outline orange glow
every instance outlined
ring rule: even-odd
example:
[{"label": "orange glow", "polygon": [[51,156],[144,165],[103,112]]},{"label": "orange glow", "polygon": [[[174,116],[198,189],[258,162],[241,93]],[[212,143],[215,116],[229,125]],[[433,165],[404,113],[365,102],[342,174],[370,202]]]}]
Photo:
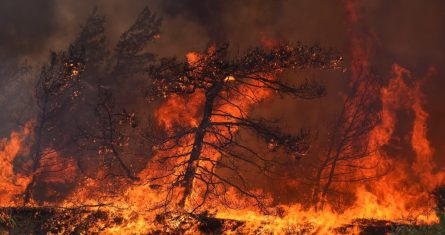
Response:
[{"label": "orange glow", "polygon": [[[207,204],[196,212],[205,213],[226,222],[221,229],[227,234],[359,234],[361,229],[358,220],[362,219],[415,224],[431,224],[439,222],[434,210],[435,204],[431,197],[431,192],[445,181],[445,169],[436,165],[433,147],[428,138],[428,113],[425,108],[425,99],[422,89],[424,79],[414,78],[409,69],[394,64],[385,79],[384,85],[377,87],[375,96],[379,103],[377,124],[370,130],[362,144],[370,150],[369,156],[353,161],[363,168],[354,173],[357,178],[371,179],[357,182],[340,182],[331,186],[335,191],[351,193],[349,200],[340,205],[328,200],[323,208],[301,203],[282,203],[264,188],[249,187],[249,193],[263,196],[265,209],[254,206],[255,201],[232,188],[225,190],[219,185],[213,186],[218,190],[222,191],[229,207],[222,204],[217,195],[208,195]],[[137,172],[139,180],[117,179],[95,179],[82,175],[74,157],[64,156],[57,151],[43,156],[39,170],[32,173],[46,183],[63,184],[77,183],[64,201],[56,203],[44,202],[43,206],[73,207],[90,205],[108,213],[106,220],[112,221],[113,226],[107,226],[99,232],[105,234],[150,234],[165,233],[202,234],[196,221],[197,214],[191,215],[189,210],[196,207],[204,196],[206,184],[196,179],[192,182],[193,189],[183,208],[177,204],[184,189],[183,185],[177,185],[178,190],[169,193],[165,190],[176,176],[186,171],[185,163],[190,156],[196,132],[202,118],[207,95],[203,88],[198,88],[190,94],[182,95],[175,94],[167,96],[154,111],[155,125],[163,130],[161,134],[174,135],[181,131],[186,132],[182,138],[151,146],[152,153],[146,167]],[[22,154],[29,152],[30,144],[25,141],[32,135],[32,125],[29,121],[21,131],[11,133],[9,138],[0,140],[0,206],[21,206],[22,195],[32,176],[23,174],[14,168],[14,161]],[[222,89],[220,95],[226,99],[216,99],[212,113],[230,115],[214,115],[209,118],[211,122],[237,122],[238,118],[248,116],[254,106],[263,101],[274,97],[275,93],[262,87],[262,82],[255,80],[247,81],[251,86],[244,85],[239,82],[249,79],[225,74],[214,77],[225,86],[237,86],[238,93]],[[351,30],[351,49],[350,84],[359,83],[358,91],[363,93],[367,85],[362,81],[371,76],[373,45],[372,32],[358,32],[356,28],[360,18],[355,8],[356,1],[350,0],[345,3]],[[221,162],[221,153],[204,145],[201,154],[211,161],[196,160],[201,168],[197,169],[197,174],[216,171],[210,162]],[[303,180],[287,175],[275,182],[294,188],[304,188]],[[189,51],[185,56],[189,67],[200,66],[200,61],[207,55]],[[238,125],[229,128],[215,125],[214,131],[227,138],[240,132]],[[266,48],[273,49],[281,42],[264,36],[260,40]],[[216,144],[219,140],[216,136],[205,132],[203,139],[206,143]],[[271,81],[277,79],[277,73],[263,74],[249,74]],[[70,64],[72,78],[79,74],[74,65]],[[174,174],[163,177],[171,166],[176,166]],[[105,170],[98,168],[98,176],[106,176]],[[211,54],[215,52],[216,46],[211,46],[206,53]],[[238,222],[242,222],[233,229],[223,230]],[[338,229],[347,225],[350,227],[340,233]],[[52,197],[60,192],[55,191],[46,193]],[[270,142],[268,148],[274,149],[274,142]],[[300,199],[301,195],[293,194],[294,199]],[[403,128],[404,135],[396,133]],[[386,150],[392,148],[400,148],[395,151]],[[159,39],[160,35],[155,35],[153,39]],[[167,158],[172,155],[179,155],[174,158]],[[156,182],[153,178],[163,178]],[[195,71],[204,71],[198,67]],[[349,114],[354,110],[345,110]]]},{"label": "orange glow", "polygon": [[155,114],[158,124],[167,130],[172,129],[174,125],[183,125],[185,124],[191,127],[198,127],[199,107],[201,107],[204,101],[204,94],[201,92],[197,92],[187,97],[177,95],[173,95],[166,100],[161,107],[157,109]]},{"label": "orange glow", "polygon": [[224,81],[226,82],[235,81],[236,80],[235,77],[231,76],[226,76],[228,77],[225,77]]},{"label": "orange glow", "polygon": [[[430,191],[443,181],[443,175],[433,173],[436,168],[433,159],[433,151],[427,138],[427,123],[428,116],[423,107],[423,97],[421,89],[421,80],[415,81],[408,70],[398,65],[393,65],[392,74],[387,84],[380,89],[381,111],[380,109],[381,122],[369,133],[368,144],[370,149],[380,149],[364,160],[360,164],[380,166],[372,170],[361,172],[362,176],[377,174],[388,166],[393,166],[387,174],[373,180],[362,182],[360,186],[351,188],[350,184],[339,184],[339,190],[351,190],[356,195],[353,203],[341,211],[334,210],[334,205],[327,204],[322,211],[296,204],[286,205],[273,205],[273,198],[267,198],[269,214],[264,214],[255,207],[250,206],[251,202],[234,190],[229,190],[226,195],[228,201],[232,202],[234,209],[230,209],[212,200],[206,210],[217,218],[224,220],[243,221],[242,225],[238,226],[234,232],[243,234],[258,233],[276,234],[291,233],[337,234],[339,226],[352,225],[346,230],[346,234],[359,234],[360,228],[355,219],[369,219],[386,220],[394,222],[435,223],[438,219],[433,210],[434,204],[430,199]],[[154,209],[167,195],[155,186],[143,181],[124,190],[121,196],[108,198],[98,192],[91,194],[98,185],[94,180],[86,180],[74,195],[78,198],[82,198],[84,204],[97,204],[96,198],[101,198],[102,203],[110,203],[114,207],[106,209],[110,213],[126,218],[122,224],[107,228],[106,233],[111,234],[131,232],[149,233],[160,229],[153,223],[158,213],[162,213],[163,209]],[[168,97],[155,112],[156,123],[169,133],[174,133],[174,128],[178,126],[189,128],[198,126],[204,100],[204,93],[199,90],[193,94],[185,96],[173,95]],[[398,114],[401,110],[413,113],[412,127],[410,144],[415,154],[415,161],[409,162],[402,156],[391,156],[379,148],[390,145],[399,121]],[[240,110],[223,102],[215,103],[217,109],[237,117],[245,115],[252,105],[270,97],[274,94],[264,89],[250,89],[241,86],[240,90],[243,95],[232,95],[229,100],[240,108]],[[139,173],[139,178],[145,179],[163,174],[164,166],[157,161],[170,152],[155,150],[155,157],[145,170]],[[179,211],[175,218],[163,221],[168,228],[179,229],[190,219],[181,213],[181,208],[169,208],[173,211]],[[193,193],[187,203],[190,208],[201,196],[203,184],[195,180]],[[187,58],[190,64],[195,63],[201,56],[197,53],[188,53]],[[220,157],[214,150],[204,148],[205,155],[215,159]],[[202,234],[194,224],[187,228],[186,234]],[[352,64],[364,68],[368,68],[368,60],[362,59]],[[188,152],[190,147],[177,147],[171,150],[180,153]],[[190,144],[193,140],[193,135],[188,135],[180,145]],[[217,117],[211,121],[234,121],[227,117]],[[363,71],[352,69],[352,76],[359,76]],[[217,141],[210,135],[205,137],[208,142]],[[268,79],[276,79],[272,74],[262,75]],[[230,134],[222,127],[219,131],[224,135]],[[174,164],[184,159],[171,160],[170,164]],[[235,80],[225,78],[226,82]],[[178,167],[178,171],[185,170]],[[66,205],[71,205],[67,200]],[[178,196],[179,192],[172,197]]]},{"label": "orange glow", "polygon": [[23,143],[29,135],[31,130],[32,125],[31,122],[27,122],[21,131],[17,132],[12,132],[9,139],[0,139],[0,167],[1,171],[0,180],[0,206],[13,206],[21,203],[21,195],[24,191],[26,186],[30,181],[30,177],[16,173],[13,164],[15,158],[21,153],[26,153],[26,147],[27,146],[23,147]]}]

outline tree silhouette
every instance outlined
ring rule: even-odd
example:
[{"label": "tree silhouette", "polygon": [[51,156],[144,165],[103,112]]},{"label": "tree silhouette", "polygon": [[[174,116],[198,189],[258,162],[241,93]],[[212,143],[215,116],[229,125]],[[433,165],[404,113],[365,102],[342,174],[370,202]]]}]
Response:
[{"label": "tree silhouette", "polygon": [[[154,188],[164,187],[167,193],[163,205],[169,204],[177,197],[179,207],[185,208],[188,204],[195,210],[201,207],[210,197],[219,198],[221,202],[228,203],[226,195],[232,189],[252,199],[259,208],[264,208],[263,196],[250,190],[242,171],[240,163],[252,165],[266,173],[270,172],[274,160],[261,155],[258,151],[239,140],[237,132],[241,128],[247,130],[262,138],[270,149],[274,151],[282,149],[298,158],[306,153],[309,144],[309,133],[304,131],[299,135],[286,134],[269,120],[248,117],[248,107],[242,103],[256,104],[264,93],[287,95],[302,99],[311,99],[321,97],[325,92],[323,87],[314,83],[289,81],[278,75],[285,71],[309,68],[328,69],[337,69],[341,67],[341,58],[328,51],[316,46],[307,46],[299,44],[293,47],[284,44],[269,50],[258,47],[248,50],[244,56],[230,57],[227,44],[217,48],[212,47],[203,55],[190,55],[190,62],[179,62],[174,59],[162,59],[159,64],[151,67],[149,71],[154,84],[149,94],[150,99],[173,97],[180,96],[184,97],[201,94],[199,118],[197,125],[180,124],[168,129],[163,137],[155,138],[157,145],[157,163],[161,165],[162,170],[157,176],[150,179]],[[227,171],[232,173],[223,175],[222,171]],[[200,195],[196,197],[191,194]]]},{"label": "tree silhouette", "polygon": [[115,48],[115,57],[116,63],[114,68],[114,72],[121,75],[129,75],[133,76],[144,71],[148,63],[152,63],[155,59],[155,55],[149,52],[144,51],[148,43],[155,39],[159,36],[162,19],[150,11],[148,7],[145,7],[138,17],[135,23],[125,32],[121,36]]},{"label": "tree silhouette", "polygon": [[379,176],[375,174],[369,174],[368,171],[375,169],[377,165],[364,165],[363,160],[377,151],[374,147],[370,147],[368,143],[369,133],[376,127],[379,122],[379,93],[381,85],[379,80],[373,76],[367,75],[361,77],[353,82],[349,94],[345,97],[341,111],[337,118],[330,135],[329,140],[325,154],[317,170],[315,177],[315,183],[313,193],[313,204],[320,208],[323,208],[331,191],[331,187],[334,183],[343,182],[354,182],[371,179]]},{"label": "tree silhouette", "polygon": [[[131,140],[124,126],[128,124],[134,128],[137,126],[134,113],[127,113],[125,110],[121,111],[116,110],[115,99],[110,91],[100,87],[98,87],[98,100],[95,106],[94,112],[95,116],[93,123],[87,123],[79,127],[80,133],[79,137],[77,139],[77,143],[84,153],[91,153],[95,156],[97,155],[99,160],[95,162],[99,164],[99,169],[105,173],[105,178],[108,176],[118,176],[123,175],[133,180],[139,179],[134,174],[128,164],[123,158]],[[124,173],[119,173],[121,171]]]},{"label": "tree silhouette", "polygon": [[31,159],[32,161],[29,171],[31,176],[31,180],[24,193],[24,202],[27,203],[32,199],[34,189],[40,176],[45,170],[42,161],[57,149],[66,146],[68,141],[63,141],[65,134],[66,123],[62,120],[67,120],[64,116],[70,114],[76,102],[82,91],[83,87],[82,78],[95,69],[97,62],[102,60],[104,45],[104,27],[103,29],[104,18],[94,10],[82,28],[78,36],[69,46],[68,51],[56,52],[52,52],[48,63],[43,66],[35,86],[35,97],[37,104],[37,116],[34,127],[34,141]]},{"label": "tree silhouette", "polygon": [[[90,84],[97,88],[93,90],[90,98],[86,99],[95,101],[87,104],[92,107],[92,115],[84,120],[79,120],[77,124],[79,132],[76,142],[82,153],[86,156],[94,156],[94,164],[105,174],[103,178],[123,176],[133,180],[137,180],[134,170],[130,165],[134,165],[127,159],[134,154],[136,142],[141,142],[134,134],[138,125],[135,112],[128,111],[128,102],[121,102],[128,100],[128,91],[134,92],[134,84],[129,80],[145,72],[146,68],[155,61],[155,55],[146,50],[147,45],[158,38],[162,19],[145,7],[141,12],[134,23],[121,36],[109,58],[105,68],[95,74],[96,80]],[[86,167],[79,164],[82,171],[86,173],[85,168],[92,168],[91,160],[87,160]],[[94,178],[98,177],[86,174]],[[135,98],[136,94],[130,97]]]}]

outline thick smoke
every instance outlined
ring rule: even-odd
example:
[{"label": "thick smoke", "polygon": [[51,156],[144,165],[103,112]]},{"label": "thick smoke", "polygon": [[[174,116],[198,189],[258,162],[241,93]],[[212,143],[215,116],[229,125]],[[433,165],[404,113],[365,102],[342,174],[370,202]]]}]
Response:
[{"label": "thick smoke", "polygon": [[273,25],[277,21],[276,16],[282,12],[283,1],[274,1],[256,0],[248,2],[230,1],[216,0],[218,1],[208,1],[190,0],[182,1],[168,0],[166,1],[162,1],[160,5],[161,10],[166,13],[166,16],[173,17],[182,17],[192,21],[195,21],[205,29],[211,41],[218,43],[225,43],[230,37],[231,25],[231,21],[242,23],[246,21],[246,17],[249,13],[245,10],[247,9],[257,15],[256,19],[251,23],[257,26]]},{"label": "thick smoke", "polygon": [[0,53],[1,51],[0,60],[11,59],[17,58],[25,54],[32,54],[40,51],[42,45],[48,40],[48,36],[52,34],[56,30],[55,13],[55,1],[51,0],[32,1],[20,0],[7,0],[0,2]]}]

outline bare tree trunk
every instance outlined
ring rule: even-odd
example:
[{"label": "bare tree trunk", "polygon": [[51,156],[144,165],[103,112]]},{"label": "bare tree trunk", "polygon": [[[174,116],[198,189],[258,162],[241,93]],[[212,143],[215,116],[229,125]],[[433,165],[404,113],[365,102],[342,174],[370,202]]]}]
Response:
[{"label": "bare tree trunk", "polygon": [[134,176],[130,169],[129,169],[120,156],[120,155],[117,149],[113,146],[111,148],[114,156],[117,160],[119,164],[124,171],[126,175],[129,179],[134,180],[134,181],[139,180],[139,177]]},{"label": "bare tree trunk", "polygon": [[[347,139],[350,134],[354,131],[354,124],[361,121],[358,117],[360,114],[360,108],[363,104],[364,99],[366,99],[366,95],[361,95],[358,105],[354,110],[349,121],[346,115],[347,115],[346,108],[347,110],[346,104],[343,108],[335,127],[327,155],[325,160],[320,167],[317,173],[316,184],[314,191],[313,197],[314,203],[318,209],[323,209],[326,202],[326,198],[329,190],[334,180],[337,164],[343,154],[344,149],[347,145],[351,144]],[[340,140],[337,145],[335,139],[336,139],[339,131],[341,131],[342,126],[342,120],[347,120],[345,124],[347,125],[340,135]],[[326,181],[322,187],[321,185],[323,173],[326,168],[329,168],[329,173]],[[351,95],[345,102],[345,104],[350,101]]]},{"label": "bare tree trunk", "polygon": [[330,168],[329,175],[327,181],[324,186],[321,192],[319,205],[320,209],[323,209],[326,202],[326,197],[330,187],[332,183],[334,178],[334,174],[336,169],[336,165],[341,153],[341,149],[344,147],[341,144],[337,150],[335,157],[333,158],[333,162],[331,163]]},{"label": "bare tree trunk", "polygon": [[184,191],[181,199],[179,203],[180,207],[184,208],[188,197],[192,194],[193,183],[199,163],[199,159],[202,151],[203,143],[206,131],[210,124],[213,110],[214,102],[216,97],[219,93],[223,86],[223,83],[216,83],[206,94],[206,104],[205,102],[203,117],[200,123],[196,132],[192,149],[190,156],[184,176],[183,183]]},{"label": "bare tree trunk", "polygon": [[43,102],[43,106],[41,110],[40,118],[36,124],[37,126],[35,130],[34,140],[35,142],[34,148],[32,154],[32,163],[31,172],[32,176],[30,181],[27,186],[24,193],[24,203],[25,205],[29,203],[32,197],[34,187],[36,183],[37,177],[37,171],[40,167],[41,161],[42,138],[44,126],[47,120],[46,113],[47,111],[48,99],[46,95]]},{"label": "bare tree trunk", "polygon": [[[318,169],[315,181],[315,185],[312,196],[312,202],[316,209],[318,209],[318,205],[322,200],[323,197],[319,194],[324,191],[325,191],[325,187],[321,188],[322,186],[322,179],[323,173],[328,166],[329,166],[329,162],[332,160],[331,155],[334,148],[336,136],[341,127],[341,121],[345,112],[345,108],[344,106],[339,117],[335,125],[331,139],[328,151],[327,150],[326,158],[322,163]],[[319,208],[322,209],[323,205]],[[331,168],[331,170],[336,168],[334,167],[335,168]]]},{"label": "bare tree trunk", "polygon": [[317,208],[318,210],[318,205],[321,200],[320,194],[321,190],[321,186],[322,182],[321,182],[324,170],[328,165],[331,158],[330,159],[331,147],[328,151],[328,153],[325,160],[323,162],[318,169],[315,180],[315,185],[312,194],[312,205],[314,205],[316,210]]}]

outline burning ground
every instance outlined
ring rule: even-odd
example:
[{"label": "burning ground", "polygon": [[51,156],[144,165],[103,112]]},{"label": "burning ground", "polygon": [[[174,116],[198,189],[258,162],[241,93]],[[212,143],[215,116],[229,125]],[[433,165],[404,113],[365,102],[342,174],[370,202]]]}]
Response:
[{"label": "burning ground", "polygon": [[[4,14],[2,37],[0,64],[2,119],[0,149],[0,232],[8,234],[274,234],[398,234],[417,232],[436,234],[443,231],[444,199],[443,122],[442,94],[438,88],[443,82],[443,54],[432,52],[430,46],[443,49],[443,30],[435,26],[443,3],[410,1],[402,7],[394,2],[356,0],[324,2],[288,1],[176,1],[149,2],[150,8],[135,0],[133,4],[95,1],[96,8],[86,2],[44,1],[36,6],[49,13],[34,22],[35,15]],[[432,14],[422,13],[408,24],[396,25],[405,14],[416,13],[414,9],[425,9]],[[22,13],[32,6],[16,1],[1,8]],[[388,23],[380,26],[383,17]],[[11,25],[21,26],[16,31]]]}]

